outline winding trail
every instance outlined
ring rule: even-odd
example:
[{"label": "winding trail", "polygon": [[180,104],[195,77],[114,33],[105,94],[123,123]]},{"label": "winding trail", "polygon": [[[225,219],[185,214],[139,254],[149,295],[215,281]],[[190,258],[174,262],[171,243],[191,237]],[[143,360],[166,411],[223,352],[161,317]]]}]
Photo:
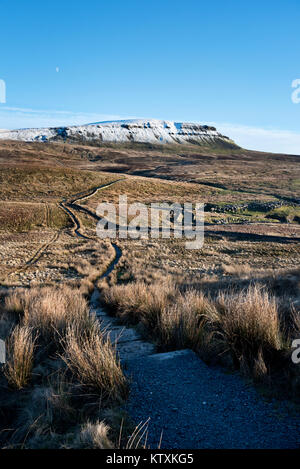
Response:
[{"label": "winding trail", "polygon": [[[72,210],[72,208],[76,210],[85,212],[88,215],[98,220],[100,219],[95,213],[76,204],[80,200],[84,200],[96,194],[100,190],[110,186],[126,178],[121,178],[102,185],[92,189],[86,193],[77,194],[70,201],[64,200],[58,203],[58,206],[71,218],[73,225],[72,230],[74,234],[83,239],[90,240],[91,238],[85,235],[80,232],[81,226],[80,220]],[[54,234],[50,240],[42,244],[26,263],[10,271],[5,277],[1,278],[1,282],[5,282],[7,278],[17,273],[26,271],[26,269],[33,265],[41,258],[44,253],[51,245],[57,241],[63,229],[61,229]],[[50,211],[49,204],[45,203],[45,222],[50,225]],[[120,249],[115,245],[113,245],[116,253],[116,259],[119,255],[116,249]]]},{"label": "winding trail", "polygon": [[60,202],[59,205],[67,214],[71,219],[73,223],[73,225],[72,230],[74,234],[81,238],[86,239],[90,239],[90,238],[80,232],[81,225],[80,221],[77,217],[71,210],[69,207],[70,207],[70,205],[64,202]]},{"label": "winding trail", "polygon": [[[156,347],[151,343],[145,342],[137,332],[132,328],[125,327],[120,324],[117,318],[112,317],[101,307],[99,307],[100,291],[95,287],[90,300],[90,305],[91,313],[95,314],[99,320],[102,329],[116,347],[119,358],[124,363],[133,358],[144,357],[154,353]],[[73,210],[82,211],[97,220],[101,218],[88,209],[77,204],[78,201],[86,199],[97,193],[96,192],[118,182],[124,178],[120,179],[98,187],[89,192],[88,194],[74,198],[68,202],[64,201],[59,204],[63,210],[67,212],[73,222],[73,226],[72,230],[74,235],[85,239],[91,239],[80,232],[81,225],[80,220]],[[122,255],[122,250],[117,244],[111,243],[115,251],[115,256],[105,271],[97,278],[100,279],[107,277],[114,269]]]},{"label": "winding trail", "polygon": [[[98,317],[102,329],[116,347],[117,352],[131,385],[131,392],[125,408],[128,413],[137,423],[147,421],[150,417],[147,445],[154,449],[160,447],[165,449],[230,448],[300,448],[300,418],[290,414],[285,402],[265,402],[252,385],[248,385],[238,373],[229,374],[218,368],[210,368],[190,350],[162,353],[157,353],[154,343],[145,342],[135,328],[124,327],[116,317],[112,317],[99,305],[100,291],[95,287],[90,300],[90,310]],[[118,182],[119,180],[98,187],[69,201],[61,201],[60,206],[72,219],[74,236],[86,239],[92,239],[80,232],[82,227],[75,211],[82,211],[95,219],[100,219],[97,215],[88,209],[76,203],[92,196],[98,191]],[[122,255],[122,250],[114,242],[115,257],[100,278],[106,277],[113,271]],[[45,250],[56,239],[42,246],[27,263],[35,263]]]},{"label": "winding trail", "polygon": [[[118,319],[110,316],[103,308],[99,306],[100,294],[99,290],[95,288],[91,296],[90,303],[91,312],[97,315],[102,329],[105,333],[116,346],[118,355],[121,361],[125,363],[130,359],[140,357],[144,357],[154,353],[155,349],[154,344],[144,341],[134,328],[125,327],[119,323]],[[86,195],[77,197],[68,202],[61,202],[61,206],[70,216],[73,222],[73,234],[86,239],[91,239],[84,235],[79,231],[81,227],[80,220],[72,210],[82,211],[97,220],[102,219],[97,215],[88,209],[77,204],[78,201],[86,199],[94,195],[100,190],[110,186],[124,179],[123,178],[98,187],[94,189]],[[106,277],[112,272],[122,256],[122,250],[117,244],[111,243],[115,251],[115,256],[105,271],[98,279],[102,279]]]},{"label": "winding trail", "polygon": [[101,220],[98,216],[90,210],[77,204],[78,201],[82,201],[87,199],[95,195],[99,191],[111,186],[111,185],[115,184],[120,181],[126,178],[120,178],[120,179],[98,186],[87,193],[79,194],[75,196],[71,199],[69,201],[65,200],[61,201],[59,205],[70,217],[73,223],[73,232],[78,236],[84,239],[93,239],[85,235],[80,232],[81,224],[80,220],[72,210],[82,211],[83,212],[97,220]]},{"label": "winding trail", "polygon": [[[209,368],[191,349],[165,353],[157,353],[154,343],[145,342],[135,328],[124,327],[116,317],[111,317],[103,307],[99,306],[100,292],[95,288],[90,301],[91,312],[97,315],[102,328],[115,346],[125,372],[131,384],[131,393],[124,408],[137,423],[150,419],[147,445],[154,449],[160,447],[166,449],[237,448],[270,449],[300,448],[300,417],[290,414],[286,402],[267,402],[260,396],[252,385],[248,385],[238,373],[230,374],[219,368]],[[82,211],[96,219],[100,219],[96,214],[76,203],[83,198],[78,198],[71,201],[66,208],[73,214],[74,232],[77,236],[84,236],[80,231],[80,222],[72,210]],[[115,258],[101,277],[103,278],[110,274],[118,262],[122,254],[121,250],[117,245],[112,243],[116,253]]]}]

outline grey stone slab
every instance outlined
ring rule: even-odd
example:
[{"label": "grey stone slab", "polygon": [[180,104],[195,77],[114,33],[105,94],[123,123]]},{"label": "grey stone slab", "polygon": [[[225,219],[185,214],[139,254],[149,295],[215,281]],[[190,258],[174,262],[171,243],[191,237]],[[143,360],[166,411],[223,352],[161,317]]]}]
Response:
[{"label": "grey stone slab", "polygon": [[118,344],[118,353],[120,358],[122,362],[126,362],[130,360],[150,355],[155,353],[155,345],[145,341],[141,340],[136,340],[129,342],[122,342]]},{"label": "grey stone slab", "polygon": [[118,327],[119,328],[114,328],[109,331],[108,330],[108,335],[112,343],[115,343],[120,344],[123,342],[127,342],[131,341],[140,340],[140,336],[139,335],[134,329],[130,328]]}]

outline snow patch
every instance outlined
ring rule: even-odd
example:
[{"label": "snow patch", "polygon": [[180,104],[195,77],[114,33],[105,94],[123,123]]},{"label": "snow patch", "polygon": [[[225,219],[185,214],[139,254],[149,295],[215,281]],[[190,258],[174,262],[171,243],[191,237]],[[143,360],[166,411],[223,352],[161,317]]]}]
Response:
[{"label": "snow patch", "polygon": [[153,119],[130,119],[125,120],[97,122],[80,126],[76,126],[49,128],[22,129],[10,131],[0,131],[0,139],[18,140],[30,142],[37,141],[49,141],[59,139],[81,141],[95,141],[117,143],[131,142],[150,143],[192,143],[211,142],[217,139],[229,140],[216,131],[214,127],[203,125],[196,123],[182,123]]}]

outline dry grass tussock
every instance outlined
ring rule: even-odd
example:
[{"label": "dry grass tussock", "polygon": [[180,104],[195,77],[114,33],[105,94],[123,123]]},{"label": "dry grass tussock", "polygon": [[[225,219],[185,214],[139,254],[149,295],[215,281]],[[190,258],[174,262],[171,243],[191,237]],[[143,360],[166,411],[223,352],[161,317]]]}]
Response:
[{"label": "dry grass tussock", "polygon": [[17,432],[12,436],[11,443],[14,445],[21,442],[22,446],[28,448],[44,448],[59,447],[65,440],[65,435],[72,426],[77,424],[77,420],[80,418],[77,409],[72,404],[72,384],[61,374],[59,373],[52,376],[49,381],[38,386],[33,387],[30,394],[30,399],[26,401],[26,405],[19,411],[17,423]]},{"label": "dry grass tussock", "polygon": [[29,290],[22,290],[16,291],[6,299],[6,307],[11,311],[15,311],[21,314],[22,318],[21,320],[22,324],[38,332],[41,341],[46,342],[53,339],[59,341],[64,334],[68,325],[73,323],[80,324],[82,328],[88,326],[90,319],[87,303],[79,291],[63,285],[62,287],[55,287],[33,288]]},{"label": "dry grass tussock", "polygon": [[4,373],[10,385],[20,390],[30,382],[34,359],[35,339],[32,329],[26,326],[17,325],[7,341],[7,363],[5,364]]},{"label": "dry grass tussock", "polygon": [[[108,438],[108,428],[103,414],[107,408],[117,408],[127,395],[127,383],[114,348],[111,343],[101,331],[97,319],[90,314],[87,302],[78,289],[63,286],[59,287],[34,288],[29,290],[17,290],[5,299],[8,311],[4,311],[7,316],[17,316],[18,323],[7,338],[7,360],[0,384],[7,394],[8,401],[7,408],[12,405],[11,418],[7,410],[1,428],[13,428],[11,432],[0,434],[0,445],[8,447],[41,448],[79,447],[94,448],[112,448],[115,440]],[[26,388],[20,395],[20,401],[17,405],[12,394]],[[112,435],[116,433],[113,423]]]},{"label": "dry grass tussock", "polygon": [[25,308],[25,306],[31,294],[30,290],[24,289],[17,289],[9,294],[5,299],[5,311],[8,313],[19,315],[23,313]]},{"label": "dry grass tussock", "polygon": [[104,301],[125,322],[137,324],[141,324],[146,333],[156,341],[161,348],[169,350],[173,349],[190,348],[197,350],[205,344],[211,328],[210,324],[216,321],[217,315],[213,302],[201,292],[190,290],[183,293],[170,281],[149,285],[143,282],[132,282],[125,285],[115,285],[109,288],[103,288],[102,295]]},{"label": "dry grass tussock", "polygon": [[210,359],[213,354],[220,356],[221,362],[225,359],[244,371],[249,372],[253,377],[258,378],[269,374],[272,368],[277,366],[286,355],[290,339],[287,329],[287,322],[293,322],[293,333],[299,335],[300,327],[300,314],[290,307],[282,318],[280,303],[277,297],[266,288],[259,284],[251,284],[246,288],[238,291],[228,288],[213,296],[195,289],[183,290],[169,283],[159,283],[151,285],[140,282],[132,282],[125,285],[116,285],[103,289],[103,296],[106,303],[110,305],[119,317],[127,322],[140,323],[146,328],[149,336],[164,350],[190,348],[196,351],[204,358]]},{"label": "dry grass tussock", "polygon": [[110,430],[109,426],[103,421],[98,421],[94,423],[90,422],[85,423],[81,428],[73,442],[69,447],[73,449],[110,449],[115,448],[113,444],[110,440],[108,434]]},{"label": "dry grass tussock", "polygon": [[175,287],[170,281],[166,281],[161,284],[157,284],[149,285],[143,282],[134,282],[124,285],[115,285],[110,288],[103,288],[103,301],[111,308],[117,312],[117,314],[123,321],[136,324],[141,321],[144,325],[150,328],[156,327],[160,320],[161,312],[164,311],[176,293]]},{"label": "dry grass tussock", "polygon": [[73,324],[68,326],[63,343],[64,354],[62,358],[81,384],[93,389],[99,393],[104,401],[117,401],[121,402],[126,395],[127,391],[126,381],[122,371],[120,363],[116,356],[116,351],[112,346],[109,340],[105,338],[100,329],[99,323],[96,320],[89,329],[82,330],[79,326]]},{"label": "dry grass tussock", "polygon": [[[65,447],[72,449],[147,449],[147,443],[149,419],[144,422],[141,422],[133,428],[129,434],[124,439],[124,421],[122,420],[118,437],[118,439],[112,441],[112,434],[110,426],[107,424],[105,420],[98,420],[94,422],[88,421],[80,427],[73,441]],[[160,448],[160,441],[158,448]]]},{"label": "dry grass tussock", "polygon": [[264,355],[284,349],[284,345],[282,336],[277,302],[274,296],[272,296],[265,290],[257,286],[253,285],[247,289],[238,293],[221,293],[216,301],[216,306],[218,313],[217,325],[225,341],[226,345],[231,351],[233,358],[236,363],[243,363],[251,367],[258,362],[262,363]]},{"label": "dry grass tussock", "polygon": [[[87,302],[78,290],[64,286],[59,288],[49,287],[32,289],[28,291],[22,291],[14,293],[13,302],[15,306],[20,303],[24,310],[21,320],[21,329],[18,328],[12,336],[14,347],[18,351],[18,344],[29,342],[31,332],[38,335],[40,345],[50,348],[55,352],[63,350],[62,358],[79,382],[96,390],[103,398],[111,401],[120,400],[126,395],[126,381],[115,351],[110,342],[101,332],[98,321],[90,314]],[[13,368],[16,367],[15,374],[20,374],[18,362],[22,359],[26,361],[26,357],[17,355],[17,364],[15,359],[10,368],[10,374],[13,375]],[[28,362],[32,367],[33,351],[28,346],[24,348],[23,355],[28,354]]]},{"label": "dry grass tussock", "polygon": [[165,309],[161,315],[158,327],[160,338],[160,343],[168,348],[190,348],[196,350],[203,348],[208,344],[208,337],[211,324],[216,320],[217,314],[215,307],[212,301],[201,292],[190,290],[183,294],[178,291],[175,303],[171,304]]},{"label": "dry grass tussock", "polygon": [[247,264],[222,264],[222,269],[224,273],[241,277],[248,276],[251,274],[252,270],[250,265],[246,263]]}]

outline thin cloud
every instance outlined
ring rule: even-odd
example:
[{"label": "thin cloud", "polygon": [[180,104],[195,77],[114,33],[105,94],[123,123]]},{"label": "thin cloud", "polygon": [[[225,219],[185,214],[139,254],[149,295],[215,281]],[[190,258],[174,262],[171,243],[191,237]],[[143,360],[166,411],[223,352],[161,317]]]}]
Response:
[{"label": "thin cloud", "polygon": [[269,129],[226,123],[217,123],[215,122],[210,124],[215,125],[220,132],[234,140],[237,144],[244,148],[255,150],[278,153],[283,153],[300,155],[300,133],[287,130]]},{"label": "thin cloud", "polygon": [[0,129],[7,129],[30,128],[50,127],[78,125],[105,120],[113,120],[124,119],[125,116],[96,113],[78,113],[70,111],[52,110],[41,110],[15,107],[1,106],[0,109]]}]

